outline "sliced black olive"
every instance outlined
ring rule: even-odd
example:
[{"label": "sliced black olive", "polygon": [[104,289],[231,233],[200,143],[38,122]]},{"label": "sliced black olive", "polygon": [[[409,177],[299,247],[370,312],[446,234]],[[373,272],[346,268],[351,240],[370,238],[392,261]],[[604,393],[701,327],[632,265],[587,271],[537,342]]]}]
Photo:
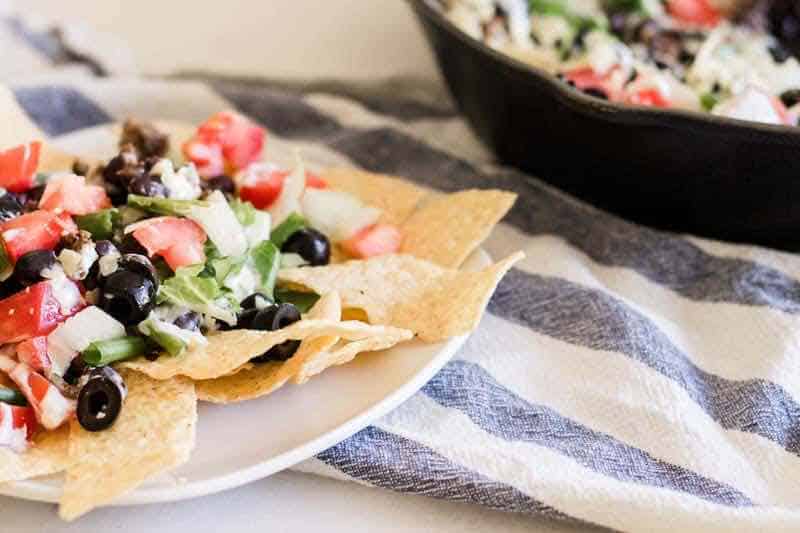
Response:
[{"label": "sliced black olive", "polygon": [[609,99],[607,95],[603,90],[596,88],[590,87],[582,90],[583,92],[588,95],[605,100]]},{"label": "sliced black olive", "polygon": [[792,107],[800,102],[800,89],[791,89],[784,92],[780,95],[780,99],[786,107]]},{"label": "sliced black olive", "polygon": [[100,240],[95,242],[95,249],[99,257],[102,257],[111,254],[118,254],[119,251],[115,245],[111,241],[107,240]]},{"label": "sliced black olive", "polygon": [[150,279],[139,273],[126,270],[117,270],[104,280],[99,305],[102,309],[125,325],[134,325],[145,319],[155,305],[156,289]]},{"label": "sliced black olive", "polygon": [[139,274],[151,281],[157,291],[159,284],[159,277],[153,264],[146,255],[134,253],[128,253],[121,256],[118,263],[118,270],[125,270]]},{"label": "sliced black olive", "polygon": [[41,274],[42,270],[51,268],[54,266],[56,259],[54,252],[41,250],[29,252],[21,256],[16,262],[13,275],[15,280],[22,286],[30,286],[42,280]]},{"label": "sliced black olive", "polygon": [[63,377],[63,380],[70,385],[77,385],[80,378],[85,374],[89,367],[82,357],[78,356],[73,358]]},{"label": "sliced black olive", "polygon": [[166,187],[157,179],[152,176],[147,175],[143,175],[130,182],[128,189],[131,194],[152,197],[157,197],[166,198],[168,194]]},{"label": "sliced black olive", "polygon": [[252,308],[244,310],[238,314],[236,327],[239,329],[253,329],[252,324],[254,318],[258,314],[259,310],[255,308]]},{"label": "sliced black olive", "polygon": [[274,304],[274,301],[266,295],[260,292],[256,292],[248,296],[240,302],[241,309],[254,309],[261,310]]},{"label": "sliced black olive", "polygon": [[119,415],[127,392],[126,386],[121,376],[110,366],[94,368],[89,374],[87,380],[79,392],[77,406],[77,417],[81,426],[88,431],[99,431],[109,428],[115,421]]},{"label": "sliced black olive", "polygon": [[285,253],[294,253],[299,254],[302,258],[313,266],[327,265],[330,260],[331,245],[327,237],[314,229],[304,228],[293,233],[281,247],[281,251]]},{"label": "sliced black olive", "polygon": [[147,256],[148,254],[147,250],[136,240],[132,233],[127,233],[122,239],[118,246],[120,253],[129,254],[138,254],[142,255]]},{"label": "sliced black olive", "polygon": [[0,197],[0,222],[10,220],[22,214],[23,208],[22,201],[21,203],[15,194],[7,193]]},{"label": "sliced black olive", "polygon": [[45,185],[40,185],[29,189],[25,195],[25,202],[23,206],[25,211],[34,211],[38,209],[38,205],[41,198],[44,192]]},{"label": "sliced black olive", "polygon": [[4,299],[24,289],[13,277],[5,281],[0,283],[0,299]]},{"label": "sliced black olive", "polygon": [[[251,329],[270,331],[278,330],[286,327],[300,320],[301,316],[298,310],[293,304],[287,303],[283,303],[278,305],[273,305],[258,312],[252,320]],[[262,363],[270,361],[284,361],[290,358],[297,350],[300,344],[300,340],[288,340],[271,348],[263,354],[250,360],[255,363]]]},{"label": "sliced black olive", "polygon": [[182,329],[199,332],[202,320],[202,318],[199,313],[192,311],[188,311],[175,319],[173,322],[174,325]]},{"label": "sliced black olive", "polygon": [[209,191],[219,190],[224,193],[229,194],[235,194],[235,182],[231,177],[224,175],[220,175],[201,182],[203,188]]}]

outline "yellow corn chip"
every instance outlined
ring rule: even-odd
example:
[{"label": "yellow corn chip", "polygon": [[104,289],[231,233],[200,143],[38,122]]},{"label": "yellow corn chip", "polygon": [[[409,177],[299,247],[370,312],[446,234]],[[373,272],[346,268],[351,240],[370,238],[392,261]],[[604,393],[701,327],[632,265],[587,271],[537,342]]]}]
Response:
[{"label": "yellow corn chip", "polygon": [[[293,356],[285,362],[270,362],[257,365],[247,363],[248,368],[243,367],[230,375],[214,379],[196,381],[197,399],[217,403],[228,403],[256,398],[270,393],[283,385],[294,373],[294,369],[300,360],[310,357],[333,346],[339,339],[335,336],[323,336],[304,339]],[[304,318],[329,320],[337,322],[341,320],[341,301],[337,292],[332,292],[322,296]]]},{"label": "yellow corn chip", "polygon": [[500,262],[481,271],[469,272],[446,269],[429,262],[407,255],[385,255],[362,261],[351,261],[337,265],[284,269],[279,272],[279,282],[304,287],[320,295],[335,289],[339,291],[345,312],[350,308],[364,310],[371,324],[386,324],[412,330],[423,340],[432,342],[467,333],[476,327],[489,298],[502,277],[525,254],[518,252]]},{"label": "yellow corn chip", "polygon": [[69,427],[65,425],[53,431],[43,431],[36,435],[28,450],[21,454],[16,453],[6,448],[0,448],[0,482],[16,481],[63,471],[68,467],[70,461],[68,451]]},{"label": "yellow corn chip", "polygon": [[486,239],[493,228],[512,206],[516,198],[515,194],[497,190],[480,190],[474,189],[438,196],[430,199],[401,224],[403,240],[400,252],[424,259],[448,268],[458,268],[475,249]]},{"label": "yellow corn chip", "polygon": [[59,511],[60,517],[71,521],[94,508],[111,502],[159,472],[175,467],[187,461],[194,446],[197,415],[194,385],[190,380],[176,379],[168,381],[153,380],[140,373],[122,370],[122,374],[128,388],[128,394],[119,417],[111,428],[97,432],[87,432],[76,422],[72,423],[69,444],[69,457],[73,462],[67,469]]},{"label": "yellow corn chip", "polygon": [[294,374],[293,383],[302,384],[306,382],[312,377],[333,366],[341,365],[350,362],[360,353],[378,351],[390,348],[398,342],[396,338],[388,336],[375,336],[363,340],[339,343],[326,351],[320,352],[314,357],[306,358]]},{"label": "yellow corn chip", "polygon": [[379,221],[399,225],[408,218],[422,199],[429,193],[425,190],[405,180],[399,178],[370,173],[354,169],[332,169],[325,172],[322,176],[332,189],[349,193],[359,198],[364,204],[381,209],[383,213]]},{"label": "yellow corn chip", "polygon": [[[260,397],[272,393],[291,379],[296,383],[303,383],[313,376],[332,366],[345,363],[353,359],[360,352],[386,349],[404,340],[410,339],[412,335],[411,331],[392,329],[373,330],[376,334],[362,340],[336,342],[340,339],[335,336],[310,337],[303,340],[296,353],[284,363],[267,363],[223,377],[215,379],[197,381],[196,385],[199,399],[215,403],[232,403]],[[337,294],[335,304],[325,300],[330,296],[325,294],[309,313],[310,318],[332,318],[342,313]],[[371,328],[367,324],[362,324],[362,327]]]},{"label": "yellow corn chip", "polygon": [[309,338],[325,336],[335,336],[353,340],[359,340],[379,335],[397,336],[402,340],[410,333],[396,328],[381,326],[370,326],[356,321],[344,322],[325,320],[310,320],[304,319],[280,330],[273,331],[236,330],[223,332],[208,337],[208,344],[175,357],[163,355],[153,362],[141,357],[118,365],[142,372],[155,379],[168,379],[175,376],[182,375],[197,380],[213,379],[231,374],[254,357],[260,355],[276,345],[291,339],[302,340]]}]

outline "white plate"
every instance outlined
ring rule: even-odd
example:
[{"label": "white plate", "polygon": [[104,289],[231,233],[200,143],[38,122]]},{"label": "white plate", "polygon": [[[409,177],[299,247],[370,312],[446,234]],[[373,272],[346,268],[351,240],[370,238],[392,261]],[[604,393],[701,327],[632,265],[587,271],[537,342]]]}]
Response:
[{"label": "white plate", "polygon": [[[170,474],[148,482],[114,503],[120,505],[173,501],[201,496],[246,484],[292,466],[340,442],[398,406],[422,387],[456,352],[466,340],[466,335],[442,343],[428,344],[414,341],[383,352],[362,355],[350,364],[329,369],[303,386],[289,385],[264,398],[227,406],[200,403],[196,447],[189,462]],[[60,497],[62,480],[60,475],[0,485],[0,494],[39,501],[56,502]],[[98,140],[99,128],[70,135],[59,142],[63,148],[90,156]],[[479,250],[465,264],[465,269],[478,269],[490,264],[489,255]]]}]

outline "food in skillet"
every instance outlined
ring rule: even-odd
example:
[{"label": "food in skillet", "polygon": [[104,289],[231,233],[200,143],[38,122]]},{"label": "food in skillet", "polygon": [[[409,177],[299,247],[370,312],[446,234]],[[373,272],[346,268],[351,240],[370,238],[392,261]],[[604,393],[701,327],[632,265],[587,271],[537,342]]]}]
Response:
[{"label": "food in skillet", "polygon": [[780,125],[797,125],[800,106],[800,3],[790,0],[542,0],[448,0],[443,2],[446,16],[466,33],[494,48],[557,76],[586,94],[616,102],[654,107],[706,111],[720,116]]},{"label": "food in skillet", "polygon": [[186,462],[194,445],[198,400],[229,404],[263,396],[288,383],[301,384],[331,366],[347,363],[361,352],[384,350],[414,337],[432,343],[473,330],[499,280],[522,255],[517,253],[480,271],[457,270],[514,203],[514,194],[490,189],[439,195],[399,179],[346,169],[309,173],[299,156],[292,170],[261,161],[266,132],[238,113],[222,112],[211,117],[188,138],[178,140],[183,156],[169,158],[171,136],[147,124],[128,121],[122,128],[118,154],[106,162],[82,162],[59,153],[45,143],[35,140],[0,153],[0,483],[64,471],[65,475],[60,514],[70,520],[129,491],[157,473]]}]

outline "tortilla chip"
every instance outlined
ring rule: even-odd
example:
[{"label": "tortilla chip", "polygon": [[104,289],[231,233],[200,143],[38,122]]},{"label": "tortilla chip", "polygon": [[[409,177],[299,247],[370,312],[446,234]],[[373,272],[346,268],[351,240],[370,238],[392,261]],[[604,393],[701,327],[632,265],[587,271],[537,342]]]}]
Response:
[{"label": "tortilla chip", "polygon": [[423,198],[429,194],[427,191],[403,179],[382,175],[370,173],[354,169],[329,169],[321,176],[329,185],[331,189],[349,193],[359,198],[364,204],[381,209],[383,213],[379,221],[399,225],[408,218]]},{"label": "tortilla chip", "polygon": [[[391,329],[373,330],[376,334],[363,340],[349,341],[342,341],[336,336],[326,336],[310,337],[303,340],[296,353],[286,362],[274,362],[258,365],[221,378],[197,381],[196,385],[199,399],[215,403],[232,403],[256,398],[270,394],[291,380],[299,384],[329,367],[350,361],[361,352],[388,348],[404,340],[410,339],[412,335],[411,331]],[[307,318],[337,320],[341,315],[340,299],[337,293],[330,293],[323,296],[309,313]]]},{"label": "tortilla chip", "polygon": [[361,353],[378,351],[387,349],[397,344],[397,339],[389,336],[375,336],[364,340],[340,343],[328,350],[320,353],[314,357],[308,358],[300,365],[292,380],[296,384],[302,384],[306,382],[312,377],[331,367],[348,363]]},{"label": "tortilla chip", "polygon": [[193,382],[183,379],[157,381],[137,372],[121,371],[129,391],[118,419],[110,429],[89,433],[73,420],[69,442],[69,455],[73,462],[67,469],[59,511],[60,516],[66,520],[73,520],[94,508],[108,503],[138,486],[153,475],[187,462],[195,443],[195,428],[197,419],[196,398]]},{"label": "tortilla chip", "polygon": [[488,236],[492,229],[511,208],[516,198],[516,194],[498,190],[481,190],[473,189],[431,198],[400,225],[403,237],[400,253],[410,254],[418,258],[425,259],[447,268],[458,268],[466,259]]},{"label": "tortilla chip", "polygon": [[[230,375],[214,379],[197,381],[196,386],[198,399],[216,403],[230,403],[259,397],[270,393],[285,384],[292,375],[297,359],[310,357],[335,345],[339,338],[335,336],[322,336],[304,339],[293,356],[285,362],[270,362],[257,365],[248,363],[242,368]],[[341,301],[337,292],[332,292],[322,296],[304,317],[308,319],[321,319],[335,321],[341,321]]]},{"label": "tortilla chip", "polygon": [[427,261],[407,255],[385,255],[362,261],[351,261],[337,265],[283,269],[278,273],[279,282],[323,294],[334,289],[339,290],[346,313],[349,307],[364,310],[371,324],[385,324],[412,330],[424,341],[434,342],[470,332],[476,327],[492,293],[502,277],[515,263],[524,257],[523,252],[517,252],[500,262],[481,271],[469,272],[445,269]]},{"label": "tortilla chip", "polygon": [[168,379],[175,376],[182,375],[197,380],[213,379],[231,374],[254,357],[260,355],[276,345],[291,339],[302,340],[309,338],[325,336],[335,336],[353,340],[358,340],[381,335],[394,336],[401,340],[410,336],[410,332],[396,328],[381,326],[372,326],[356,321],[342,322],[327,320],[314,320],[304,319],[283,329],[275,331],[234,330],[209,336],[207,345],[189,351],[182,355],[175,357],[163,355],[153,362],[142,357],[119,364],[120,367],[133,369],[142,372],[155,379]]},{"label": "tortilla chip", "polygon": [[0,448],[0,483],[21,480],[60,472],[66,469],[70,462],[68,453],[69,427],[65,425],[53,431],[43,431],[36,435],[28,450],[21,454],[16,453],[7,448]]}]

